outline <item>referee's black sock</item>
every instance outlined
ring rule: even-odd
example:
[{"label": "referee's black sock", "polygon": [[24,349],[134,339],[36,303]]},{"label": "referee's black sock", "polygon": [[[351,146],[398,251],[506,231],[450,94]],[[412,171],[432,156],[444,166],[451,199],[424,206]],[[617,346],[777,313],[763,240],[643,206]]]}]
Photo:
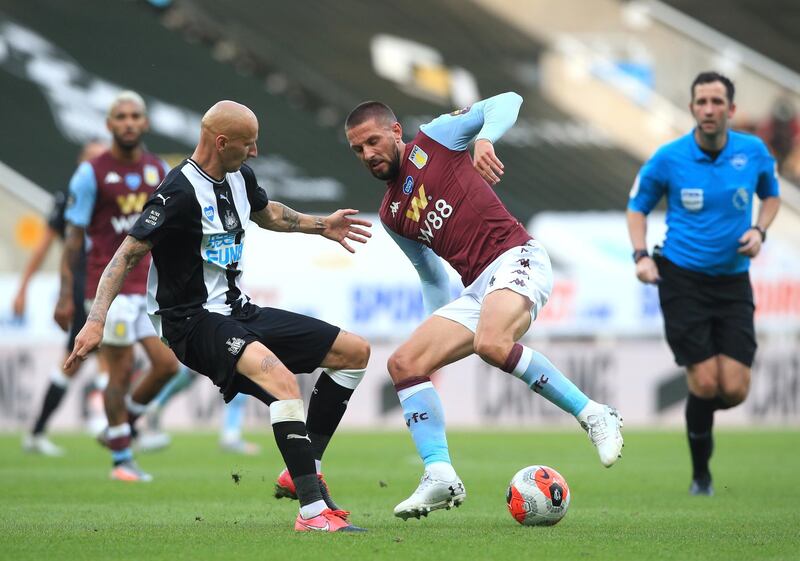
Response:
[{"label": "referee's black sock", "polygon": [[[305,518],[319,514],[325,507],[321,493],[316,471],[312,445],[303,420],[303,402],[299,399],[274,401],[270,406],[271,421],[276,442],[295,485],[297,494],[301,507],[301,512]],[[314,512],[309,512],[307,507],[313,506]]]},{"label": "referee's black sock", "polygon": [[364,373],[363,370],[326,371],[321,374],[316,384],[309,401],[308,415],[306,423],[311,440],[315,459],[320,461],[328,444],[337,428],[347,408],[348,402]]},{"label": "referee's black sock", "polygon": [[716,399],[702,399],[689,392],[686,408],[687,433],[693,468],[693,479],[702,482],[708,482],[711,478],[709,467],[709,462],[713,449],[713,433],[712,435],[714,413],[716,406]]},{"label": "referee's black sock", "polygon": [[32,431],[32,435],[38,435],[43,433],[50,418],[60,404],[67,390],[69,379],[64,376],[59,370],[58,372],[53,374],[50,384],[45,395],[41,410]]}]

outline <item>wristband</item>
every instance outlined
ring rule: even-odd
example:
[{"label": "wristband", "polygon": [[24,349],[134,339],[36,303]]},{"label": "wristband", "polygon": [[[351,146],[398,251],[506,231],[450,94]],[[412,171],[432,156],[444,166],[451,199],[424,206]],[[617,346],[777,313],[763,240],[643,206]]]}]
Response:
[{"label": "wristband", "polygon": [[633,252],[632,257],[633,257],[634,263],[638,263],[641,259],[645,257],[649,257],[649,254],[647,249],[638,249]]},{"label": "wristband", "polygon": [[763,244],[766,240],[766,231],[765,229],[758,226],[759,225],[755,225],[750,228],[756,230],[760,233],[761,237],[761,241]]}]

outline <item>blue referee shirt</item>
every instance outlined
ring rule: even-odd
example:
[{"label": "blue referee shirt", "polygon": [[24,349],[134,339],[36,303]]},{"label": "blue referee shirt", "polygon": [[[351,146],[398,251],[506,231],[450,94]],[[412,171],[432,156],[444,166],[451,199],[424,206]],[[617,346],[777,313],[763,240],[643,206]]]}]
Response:
[{"label": "blue referee shirt", "polygon": [[751,227],[754,194],[763,199],[780,195],[775,162],[762,141],[753,135],[729,131],[727,143],[715,160],[701,150],[694,138],[693,132],[661,147],[641,169],[631,190],[628,209],[648,214],[663,196],[667,196],[666,237],[663,246],[663,255],[678,266],[691,270],[713,275],[727,275],[748,271],[750,259],[737,252],[741,235]]}]

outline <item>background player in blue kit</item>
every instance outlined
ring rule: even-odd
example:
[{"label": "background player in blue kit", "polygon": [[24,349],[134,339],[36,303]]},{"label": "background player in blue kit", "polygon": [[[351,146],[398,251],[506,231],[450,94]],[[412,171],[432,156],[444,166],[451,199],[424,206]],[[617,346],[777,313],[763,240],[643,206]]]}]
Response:
[{"label": "background player in blue kit", "polygon": [[[702,72],[692,83],[690,109],[697,125],[691,133],[661,147],[642,168],[631,191],[627,215],[629,233],[633,246],[637,277],[644,283],[657,283],[667,339],[678,365],[686,367],[689,392],[686,409],[687,430],[693,468],[692,495],[713,495],[709,461],[713,448],[712,428],[715,410],[730,408],[744,401],[749,389],[751,368],[756,350],[753,295],[748,272],[751,257],[757,256],[780,205],[775,162],[760,138],[730,130],[729,122],[735,111],[733,82],[716,72]],[[667,199],[667,234],[661,255],[649,256],[646,245],[646,217],[664,195]],[[762,200],[756,223],[751,223],[754,194]]]}]

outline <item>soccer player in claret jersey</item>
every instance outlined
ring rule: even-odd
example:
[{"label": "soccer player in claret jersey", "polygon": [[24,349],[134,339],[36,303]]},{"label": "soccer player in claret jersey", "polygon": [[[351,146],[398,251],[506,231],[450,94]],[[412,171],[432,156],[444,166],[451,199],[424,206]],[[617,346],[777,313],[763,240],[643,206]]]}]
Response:
[{"label": "soccer player in claret jersey", "polygon": [[[387,365],[402,405],[406,422],[426,470],[415,493],[395,507],[394,514],[404,519],[428,514],[432,510],[460,505],[467,495],[451,463],[445,433],[444,414],[441,401],[428,376],[435,370],[476,352],[483,360],[521,379],[526,385],[568,413],[575,416],[597,448],[602,464],[610,468],[620,456],[623,441],[620,431],[622,420],[614,408],[591,401],[542,354],[518,343],[548,299],[552,288],[552,270],[546,251],[505,208],[491,188],[503,176],[503,165],[495,154],[493,145],[515,122],[523,98],[515,93],[504,93],[425,123],[411,142],[403,142],[402,129],[390,107],[375,101],[361,103],[349,114],[344,127],[352,151],[376,178],[388,183],[380,210],[382,224],[419,271],[426,310],[433,313],[390,358]],[[459,297],[450,303],[448,276],[439,258],[446,260],[461,276],[465,288]],[[474,161],[466,149],[475,137]]]},{"label": "soccer player in claret jersey", "polygon": [[[192,156],[173,169],[145,207],[143,213],[106,267],[93,305],[68,362],[83,357],[101,342],[106,315],[128,272],[152,249],[152,261],[148,278],[148,306],[154,326],[184,364],[214,381],[228,402],[239,393],[251,394],[268,406],[274,435],[301,505],[294,527],[299,531],[359,531],[328,497],[319,472],[323,453],[345,411],[351,395],[364,375],[370,350],[366,340],[317,319],[277,309],[256,307],[241,290],[242,254],[248,220],[268,230],[317,234],[337,242],[352,253],[349,241],[364,242],[371,234],[362,227],[371,223],[351,217],[358,211],[344,208],[326,217],[303,215],[269,198],[244,160],[257,156],[258,120],[249,108],[231,101],[220,101],[207,111],[202,120],[200,140]],[[309,404],[307,423],[295,373],[309,372],[324,367]]]},{"label": "soccer player in claret jersey", "polygon": [[[94,300],[104,267],[139,216],[146,202],[166,175],[167,166],[161,159],[142,148],[142,137],[149,127],[144,100],[136,92],[124,91],[117,95],[111,103],[107,118],[107,126],[112,136],[111,149],[79,165],[70,182],[70,196],[65,214],[68,223],[61,266],[61,289],[54,316],[60,326],[67,330],[75,314],[73,299],[73,276],[85,236],[88,240],[85,295],[87,302]],[[148,403],[171,377],[182,368],[175,356],[158,338],[147,316],[145,297],[148,261],[132,268],[124,285],[120,287],[121,296],[109,310],[101,353],[108,364],[109,381],[104,394],[108,428],[100,440],[111,449],[113,466],[110,476],[115,480],[145,482],[153,479],[134,462],[131,446],[132,424]],[[139,342],[151,361],[151,370],[138,384],[132,395],[127,395],[133,370],[134,356],[133,344]]]}]

